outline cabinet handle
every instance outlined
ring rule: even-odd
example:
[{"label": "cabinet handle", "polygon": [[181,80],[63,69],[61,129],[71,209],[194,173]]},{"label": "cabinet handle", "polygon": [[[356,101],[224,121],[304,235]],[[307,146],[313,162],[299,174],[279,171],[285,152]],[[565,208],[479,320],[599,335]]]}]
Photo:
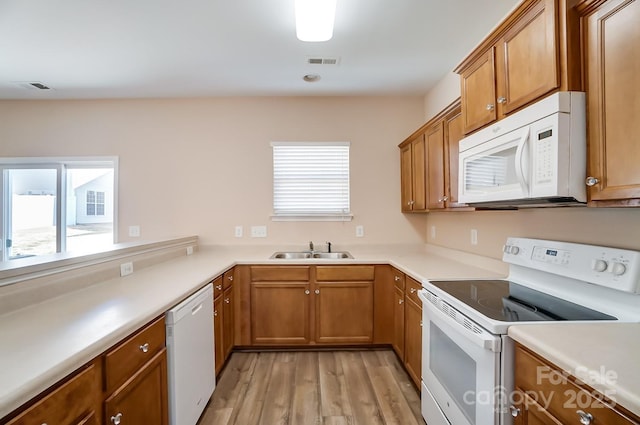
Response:
[{"label": "cabinet handle", "polygon": [[217,317],[218,315],[218,314],[217,310],[214,310],[214,317]]},{"label": "cabinet handle", "polygon": [[394,276],[394,281],[397,282],[401,280],[401,277],[399,276]]},{"label": "cabinet handle", "polygon": [[225,298],[225,303],[230,304],[230,298]]},{"label": "cabinet handle", "polygon": [[110,418],[112,423],[115,425],[119,425],[121,422],[122,413],[118,413],[114,416],[113,416]]},{"label": "cabinet handle", "polygon": [[143,353],[147,353],[149,350],[149,343],[145,343],[145,344],[139,346],[139,348]]},{"label": "cabinet handle", "polygon": [[214,287],[218,290],[222,290],[222,285],[217,285]]},{"label": "cabinet handle", "polygon": [[306,289],[305,292],[305,294],[309,295],[310,294],[310,290],[308,289]]},{"label": "cabinet handle", "polygon": [[314,292],[316,293],[314,294],[320,294],[320,290],[318,289],[317,288]]},{"label": "cabinet handle", "polygon": [[412,287],[411,289],[410,287],[410,293],[412,294],[416,292],[417,290],[417,289]]},{"label": "cabinet handle", "polygon": [[512,405],[512,406],[509,407],[511,416],[515,418],[516,417],[518,417],[521,411],[520,409]]},{"label": "cabinet handle", "polygon": [[585,183],[586,185],[590,187],[594,186],[600,182],[600,180],[599,179],[595,177],[590,176],[586,178]]},{"label": "cabinet handle", "polygon": [[448,200],[448,196],[444,196],[443,198],[438,199],[439,204],[440,202],[444,202]]},{"label": "cabinet handle", "polygon": [[497,102],[500,104],[506,103],[506,98],[504,97],[498,97]]},{"label": "cabinet handle", "polygon": [[423,322],[424,321],[420,320],[420,327],[423,327]]},{"label": "cabinet handle", "polygon": [[228,280],[231,281],[233,281],[233,276],[228,276]]},{"label": "cabinet handle", "polygon": [[487,104],[486,106],[486,110],[488,111],[492,111],[494,108],[494,104]]},{"label": "cabinet handle", "polygon": [[403,299],[399,299],[399,305],[402,305],[404,301]]},{"label": "cabinet handle", "polygon": [[594,419],[593,415],[587,412],[585,412],[581,410],[577,410],[576,414],[577,413],[580,419],[580,423],[584,425],[590,425],[591,423]]}]

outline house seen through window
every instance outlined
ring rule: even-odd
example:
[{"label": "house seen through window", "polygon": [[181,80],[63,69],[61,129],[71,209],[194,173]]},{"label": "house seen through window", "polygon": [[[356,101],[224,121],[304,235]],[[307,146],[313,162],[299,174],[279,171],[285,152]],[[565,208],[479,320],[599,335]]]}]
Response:
[{"label": "house seen through window", "polygon": [[20,158],[0,158],[0,219],[1,261],[71,251],[83,252],[99,250],[114,243],[116,159],[112,158],[102,159]]}]

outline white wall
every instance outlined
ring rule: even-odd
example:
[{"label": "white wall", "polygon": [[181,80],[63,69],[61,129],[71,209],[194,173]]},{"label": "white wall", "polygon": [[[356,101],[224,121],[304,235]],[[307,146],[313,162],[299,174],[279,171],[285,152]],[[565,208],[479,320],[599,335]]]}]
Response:
[{"label": "white wall", "polygon": [[[309,241],[343,243],[391,243],[424,242],[426,237],[425,217],[400,214],[400,180],[398,144],[424,122],[423,97],[326,97],[276,98],[265,97],[147,100],[46,101],[0,101],[0,156],[119,156],[119,241],[130,240],[127,230],[129,225],[140,225],[142,240],[195,234],[201,236],[201,243],[239,244],[260,243],[288,243],[304,245]],[[270,143],[274,141],[323,140],[351,141],[351,202],[354,221],[345,223],[307,223],[271,222],[272,204],[272,161]],[[269,237],[265,239],[248,238],[250,225],[267,225]],[[235,225],[244,225],[245,238],[234,238]],[[365,226],[365,238],[355,238],[355,225]]]}]

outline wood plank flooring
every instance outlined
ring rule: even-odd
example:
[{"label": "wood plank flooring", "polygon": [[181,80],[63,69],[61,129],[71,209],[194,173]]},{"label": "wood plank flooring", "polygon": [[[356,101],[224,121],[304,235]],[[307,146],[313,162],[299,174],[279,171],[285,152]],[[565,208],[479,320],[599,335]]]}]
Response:
[{"label": "wood plank flooring", "polygon": [[389,350],[355,350],[349,351],[233,353],[219,379],[213,396],[197,425],[424,425],[420,410],[420,396],[394,353]]}]

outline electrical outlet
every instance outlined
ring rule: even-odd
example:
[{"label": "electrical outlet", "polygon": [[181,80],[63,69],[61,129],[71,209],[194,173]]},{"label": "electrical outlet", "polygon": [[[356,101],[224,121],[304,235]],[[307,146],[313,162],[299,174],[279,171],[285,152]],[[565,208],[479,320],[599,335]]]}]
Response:
[{"label": "electrical outlet", "polygon": [[242,225],[238,225],[234,227],[236,228],[235,229],[234,234],[236,238],[240,238],[243,237],[243,227]]},{"label": "electrical outlet", "polygon": [[478,243],[478,233],[476,229],[471,229],[470,236],[472,245],[477,245]]},{"label": "electrical outlet", "polygon": [[358,225],[357,227],[356,225],[355,231],[356,237],[364,237],[364,228],[362,225]]},{"label": "electrical outlet", "polygon": [[129,275],[133,273],[133,263],[131,262],[125,262],[127,263],[122,263],[120,266],[120,274],[121,276],[125,276]]},{"label": "electrical outlet", "polygon": [[265,226],[252,226],[251,229],[251,237],[254,238],[266,238],[267,236],[267,227]]},{"label": "electrical outlet", "polygon": [[132,237],[140,237],[140,226],[138,225],[131,225],[133,226],[129,226],[129,236]]},{"label": "electrical outlet", "polygon": [[186,249],[186,255],[192,255],[194,251],[194,250],[193,246],[188,246]]},{"label": "electrical outlet", "polygon": [[431,227],[431,239],[436,239],[436,227],[437,226],[433,225]]}]

